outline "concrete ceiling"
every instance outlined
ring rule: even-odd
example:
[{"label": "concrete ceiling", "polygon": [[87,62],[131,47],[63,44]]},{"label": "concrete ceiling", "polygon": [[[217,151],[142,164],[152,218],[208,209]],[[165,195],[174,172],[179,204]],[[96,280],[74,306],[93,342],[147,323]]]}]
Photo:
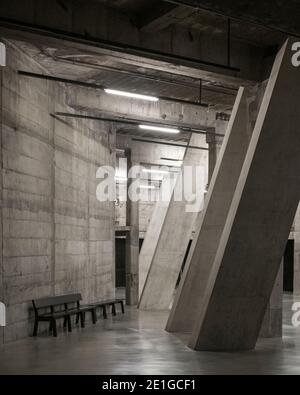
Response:
[{"label": "concrete ceiling", "polygon": [[[232,79],[224,74],[220,77],[196,68],[172,64],[155,59],[143,58],[129,53],[97,48],[47,37],[41,37],[14,32],[12,33],[15,43],[33,58],[54,76],[94,83],[116,89],[125,90],[178,100],[193,102],[200,102],[200,80],[202,80],[201,101],[218,111],[230,111],[233,105],[238,87],[242,81]],[[164,0],[102,0],[86,0],[103,4],[121,14],[125,14],[138,29],[149,33],[162,30],[173,25],[181,26],[190,31],[190,41],[193,41],[193,34],[198,31],[206,33],[213,38],[224,37],[226,42],[228,30],[228,16],[233,17],[229,5],[230,1],[224,1],[228,6],[226,13],[218,1],[185,1],[186,4],[196,4],[204,3],[204,9],[180,5]],[[237,18],[233,18],[231,22],[231,41],[247,42],[256,46],[276,50],[286,37],[282,32],[266,29],[259,24],[246,23]],[[213,12],[215,8],[224,16]],[[211,8],[207,7],[209,3],[213,4]],[[244,9],[250,10],[244,4]],[[260,7],[266,2],[262,1]],[[128,128],[124,128],[125,134]]]},{"label": "concrete ceiling", "polygon": [[[276,46],[281,45],[286,36],[280,30],[296,30],[295,26],[300,27],[300,4],[296,1],[242,1],[238,2],[234,1],[203,1],[191,0],[174,2],[169,0],[96,0],[127,15],[137,26],[146,31],[155,31],[163,29],[171,25],[179,25],[190,28],[192,30],[205,31],[217,35],[222,35],[227,34],[227,25],[228,17],[232,17],[231,36],[233,40],[244,41],[256,45],[264,47]],[[287,16],[288,14],[286,6],[290,12],[297,12],[291,18],[291,24],[289,25]],[[266,18],[258,20],[253,16],[261,15]],[[285,23],[280,23],[281,14]],[[272,27],[272,29],[266,29],[266,25]],[[194,8],[190,5],[194,5],[201,8]],[[276,31],[276,23],[278,23],[278,31]]]},{"label": "concrete ceiling", "polygon": [[[86,48],[79,47],[75,44],[66,45],[58,40],[53,40],[50,45],[49,39],[45,40],[42,39],[27,41],[14,40],[15,44],[40,64],[52,75],[61,78],[70,79],[99,84],[105,87],[173,99],[196,103],[200,102],[200,79],[190,77],[160,70],[159,67],[153,68],[146,67],[142,62],[131,63],[126,61],[126,55],[123,59],[100,51],[94,52]],[[230,111],[234,103],[237,92],[237,88],[224,83],[207,79],[202,81],[201,102],[208,105],[218,111]]]},{"label": "concrete ceiling", "polygon": [[248,22],[269,29],[291,35],[300,36],[300,2],[297,0],[243,0],[239,1],[233,0],[184,0],[180,1],[174,0],[163,0],[174,6],[183,5],[191,9],[192,7],[212,12],[244,22]]}]

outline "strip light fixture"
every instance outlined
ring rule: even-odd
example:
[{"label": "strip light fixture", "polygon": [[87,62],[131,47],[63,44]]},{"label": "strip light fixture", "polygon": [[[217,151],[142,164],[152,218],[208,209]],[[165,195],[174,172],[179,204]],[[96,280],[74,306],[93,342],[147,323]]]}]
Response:
[{"label": "strip light fixture", "polygon": [[169,171],[156,169],[148,169],[144,168],[142,171],[145,173],[156,174],[169,174]]},{"label": "strip light fixture", "polygon": [[180,130],[178,129],[166,127],[155,126],[153,125],[139,125],[139,128],[143,130],[145,130],[159,132],[167,133],[176,134],[180,133]]},{"label": "strip light fixture", "polygon": [[108,94],[119,96],[121,96],[136,99],[144,100],[154,102],[158,102],[159,100],[159,98],[151,96],[144,95],[135,93],[117,90],[109,89],[104,89],[104,91]]},{"label": "strip light fixture", "polygon": [[151,185],[140,185],[139,188],[142,189],[148,189],[152,190],[156,189],[155,186]]}]

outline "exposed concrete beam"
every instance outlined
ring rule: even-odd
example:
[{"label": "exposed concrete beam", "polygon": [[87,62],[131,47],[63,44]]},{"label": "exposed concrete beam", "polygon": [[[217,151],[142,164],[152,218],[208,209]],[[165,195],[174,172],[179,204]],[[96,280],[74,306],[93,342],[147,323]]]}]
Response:
[{"label": "exposed concrete beam", "polygon": [[[93,83],[89,83],[84,81],[69,79],[64,78],[47,74],[43,74],[28,72],[23,70],[19,70],[17,74],[31,78],[42,79],[46,80],[59,82],[72,85],[85,87],[88,88],[100,90],[104,90],[109,87]],[[198,101],[191,101],[183,99],[174,98],[163,96],[157,96],[159,99],[167,101],[180,103],[184,104],[188,104],[205,107],[207,108],[210,105],[202,103]],[[1,61],[1,46],[0,48],[0,63]],[[139,93],[142,94],[142,92]]]},{"label": "exposed concrete beam", "polygon": [[201,129],[214,128],[216,119],[216,112],[212,109],[208,109],[197,106],[185,105],[177,103],[172,103],[162,100],[155,103],[113,96],[107,94],[101,91],[96,91],[78,87],[69,87],[66,100],[68,105],[78,111],[88,111],[97,114],[106,114],[112,116],[126,117],[148,122],[154,121],[155,122],[159,121],[163,124],[172,124],[177,126],[193,127],[197,129]]},{"label": "exposed concrete beam", "polygon": [[168,27],[172,24],[176,23],[176,22],[184,19],[189,16],[194,12],[192,9],[184,7],[179,7],[176,5],[169,3],[160,3],[159,7],[156,7],[151,13],[147,13],[147,15],[144,15],[140,22],[139,26],[142,31],[150,33],[159,31]]},{"label": "exposed concrete beam", "polygon": [[297,1],[288,2],[279,0],[275,1],[269,0],[265,0],[258,2],[254,0],[243,2],[239,2],[232,0],[163,0],[167,3],[180,6],[185,6],[197,9],[198,8],[219,14],[224,16],[259,25],[263,27],[282,32],[289,35],[294,35],[300,37],[300,5]]},{"label": "exposed concrete beam", "polygon": [[[154,71],[160,71],[175,75],[184,76],[200,80],[214,81],[219,84],[226,85],[233,89],[238,89],[240,85],[254,85],[256,81],[260,79],[260,68],[253,69],[253,54],[250,62],[250,48],[244,46],[239,48],[239,56],[236,52],[236,58],[243,63],[241,72],[228,70],[227,66],[221,68],[210,65],[205,65],[199,61],[199,53],[194,53],[195,43],[190,53],[198,58],[182,57],[173,54],[177,51],[172,51],[170,58],[170,53],[165,53],[163,49],[154,45],[153,46],[160,49],[159,55],[154,51],[147,51],[142,54],[143,48],[130,52],[126,44],[117,43],[117,47],[105,44],[102,40],[98,40],[90,38],[66,35],[52,34],[46,30],[37,30],[36,33],[22,25],[14,29],[15,24],[6,23],[4,28],[0,17],[0,36],[4,37],[5,41],[18,41],[31,43],[43,48],[57,48],[64,52],[85,54],[95,57],[99,57],[99,62],[103,62],[103,55],[113,62],[117,60],[120,65],[142,67]],[[179,31],[172,29],[172,34],[168,32],[171,46],[171,42],[176,41],[178,48],[186,48],[191,45],[187,40],[188,32]],[[257,62],[263,62],[263,51],[259,49],[255,49],[251,48],[251,52],[257,52]],[[209,44],[209,38],[202,37],[202,40]],[[61,63],[61,67],[64,67],[65,59]],[[117,52],[122,46],[123,52]],[[167,40],[163,36],[160,40]],[[162,35],[165,36],[167,32],[163,32]],[[223,46],[220,51],[224,51]],[[35,60],[39,62],[40,58]]]},{"label": "exposed concrete beam", "polygon": [[[44,37],[49,46],[52,38],[63,40],[70,48],[70,42],[86,46],[88,45],[95,50],[99,48],[109,51],[130,54],[140,65],[141,61],[146,65],[148,61],[165,62],[165,69],[170,71],[170,66],[181,75],[184,67],[195,68],[202,72],[202,78],[210,78],[218,82],[225,76],[232,84],[239,85],[242,79],[249,81],[259,81],[261,77],[261,63],[264,59],[264,50],[253,45],[249,44],[232,43],[232,50],[233,68],[227,68],[227,37],[212,37],[209,33],[193,31],[193,40],[190,39],[190,30],[179,25],[159,31],[159,36],[144,32],[135,27],[127,17],[100,4],[81,1],[77,2],[66,0],[67,12],[62,16],[61,7],[54,7],[52,1],[37,0],[26,5],[17,1],[2,0],[0,7],[0,24],[7,34],[7,30],[15,34],[17,30],[22,33],[18,36],[24,40],[25,34],[30,34],[33,41],[36,34]],[[119,60],[123,61],[125,56],[119,56]],[[258,60],[253,66],[253,57]],[[42,21],[37,25],[36,20]],[[215,50],[211,51],[213,45]]]}]

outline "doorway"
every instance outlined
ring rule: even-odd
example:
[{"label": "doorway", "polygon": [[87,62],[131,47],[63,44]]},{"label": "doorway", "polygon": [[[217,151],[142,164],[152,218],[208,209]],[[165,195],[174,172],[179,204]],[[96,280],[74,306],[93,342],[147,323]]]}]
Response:
[{"label": "doorway", "polygon": [[[115,242],[116,240],[115,247],[115,262],[116,282],[116,288],[121,288],[126,287],[126,237],[116,237]],[[141,249],[144,239],[139,239],[139,248],[141,251]]]},{"label": "doorway", "polygon": [[287,244],[284,255],[284,276],[283,280],[284,292],[291,293],[293,293],[294,289],[294,240],[290,239]]}]

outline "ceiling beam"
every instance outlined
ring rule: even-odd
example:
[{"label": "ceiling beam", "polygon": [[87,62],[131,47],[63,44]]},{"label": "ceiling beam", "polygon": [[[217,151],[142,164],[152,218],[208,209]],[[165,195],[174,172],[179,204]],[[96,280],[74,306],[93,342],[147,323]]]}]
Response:
[{"label": "ceiling beam", "polygon": [[144,14],[140,16],[138,26],[140,30],[149,33],[162,30],[167,28],[172,24],[181,19],[188,17],[194,10],[190,8],[182,7],[175,4],[163,2],[158,5],[151,11]]},{"label": "ceiling beam", "polygon": [[[22,70],[18,70],[18,74],[29,78],[33,78],[37,79],[48,80],[68,84],[80,86],[82,87],[104,91],[107,87],[97,84],[93,83],[89,83],[84,81],[69,79],[62,78],[57,76],[29,72]],[[187,104],[208,108],[209,106],[208,104],[204,103],[200,100],[201,101],[192,101],[173,97],[161,96],[156,95],[158,99],[176,103]],[[139,92],[140,94],[144,94],[143,92]]]},{"label": "ceiling beam", "polygon": [[205,108],[201,106],[171,102],[161,100],[157,102],[148,102],[109,95],[104,92],[96,90],[87,90],[79,86],[75,86],[69,85],[66,90],[66,104],[78,112],[87,112],[92,113],[97,116],[104,114],[121,118],[130,118],[151,123],[152,122],[158,122],[163,125],[175,125],[181,129],[185,127],[196,129],[202,129],[215,128],[216,118],[217,112],[211,108]]},{"label": "ceiling beam", "polygon": [[137,127],[139,124],[143,123],[149,125],[153,125],[169,127],[171,128],[180,127],[181,131],[191,133],[203,135],[211,135],[221,137],[225,136],[214,131],[209,131],[209,129],[205,131],[200,129],[188,127],[189,126],[181,126],[181,127],[176,124],[162,124],[161,122],[153,121],[149,122],[136,119],[116,117],[107,115],[97,116],[77,113],[59,112],[55,112],[54,114],[50,114],[51,116],[56,117],[74,118],[81,119],[108,122],[120,123],[124,125],[129,125]]},{"label": "ceiling beam", "polygon": [[193,9],[200,9],[215,13],[226,17],[256,25],[272,30],[280,32],[289,35],[300,37],[300,3],[295,1],[265,0],[258,2],[253,0],[236,2],[236,0],[163,0],[164,2],[179,6],[184,6]]}]

